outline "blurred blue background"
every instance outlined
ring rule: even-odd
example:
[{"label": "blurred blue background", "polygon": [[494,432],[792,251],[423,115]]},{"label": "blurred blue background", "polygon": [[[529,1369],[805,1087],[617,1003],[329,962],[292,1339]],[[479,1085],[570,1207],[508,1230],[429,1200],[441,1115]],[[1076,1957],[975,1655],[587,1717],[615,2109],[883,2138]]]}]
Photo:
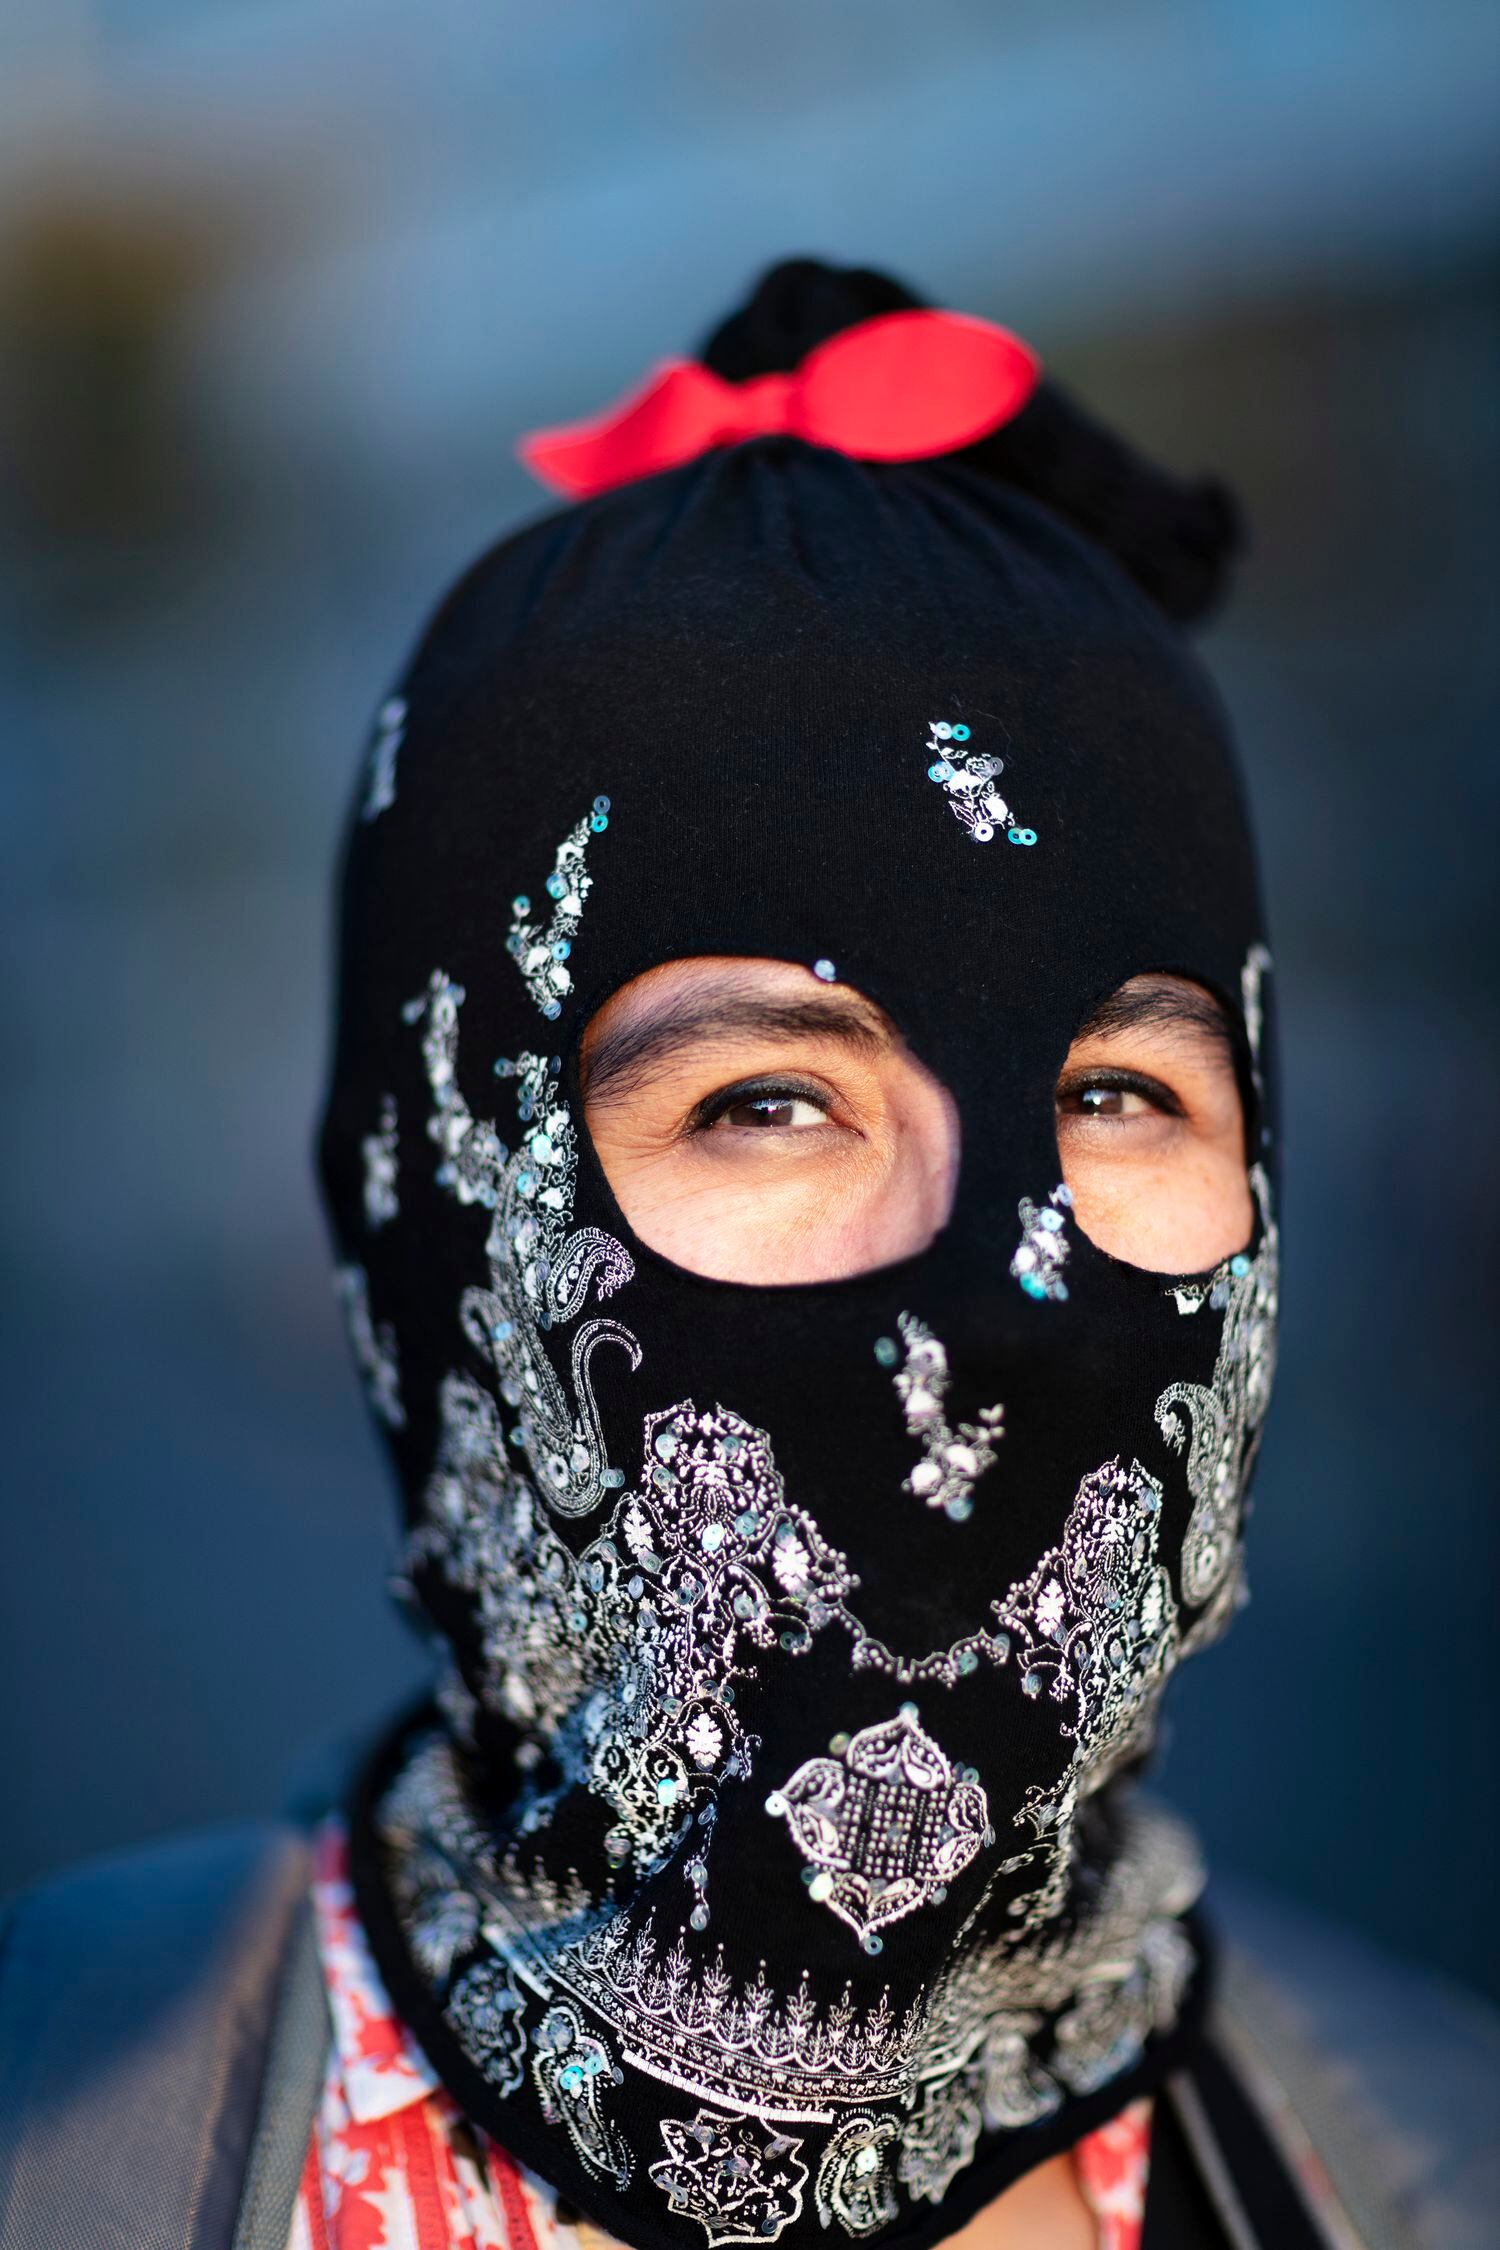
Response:
[{"label": "blurred blue background", "polygon": [[1494,1901],[1497,1704],[1494,1338],[1497,1083],[1494,990],[1500,346],[1500,15],[1468,0],[1012,0],[758,0],[754,7],[612,0],[14,0],[0,25],[0,582],[12,620],[1,657],[5,1253],[0,1888],[80,1854],[189,1821],[265,1807],[420,1673],[384,1593],[394,1513],[336,1320],[308,1160],[325,1025],[327,874],[365,725],[424,609],[448,576],[538,500],[509,455],[517,430],[602,404],[660,353],[691,346],[766,261],[799,251],[888,265],[937,298],[1014,325],[1094,407],[1180,468],[1220,468],[1246,495],[1258,536],[1237,603],[1207,645],[1238,714],[1265,843],[1289,1076],[1285,1361],[1258,1493],[1250,1611],[1178,1697],[1164,1780],[1220,1857],[1469,1982],[1500,1992]]}]

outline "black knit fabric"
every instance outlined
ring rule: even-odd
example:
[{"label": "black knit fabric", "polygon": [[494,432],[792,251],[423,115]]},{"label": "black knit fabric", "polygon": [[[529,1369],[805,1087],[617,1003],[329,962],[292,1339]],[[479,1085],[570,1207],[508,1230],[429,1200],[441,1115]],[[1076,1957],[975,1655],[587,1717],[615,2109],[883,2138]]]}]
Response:
[{"label": "black knit fabric", "polygon": [[[1266,964],[1251,847],[1218,697],[1147,585],[1217,577],[1228,550],[1164,506],[1147,538],[1089,536],[1038,493],[1091,484],[1083,424],[1048,405],[1033,467],[1015,483],[975,460],[871,467],[785,439],[760,439],[544,520],[487,554],[443,603],[382,714],[349,832],[337,1036],[322,1155],[353,1333],[405,1492],[410,1591],[452,1668],[438,1705],[399,1728],[370,1762],[353,1823],[358,1898],[391,1992],[463,2108],[603,2227],[639,2249],[851,2237],[919,2245],[945,2236],[1022,2172],[1152,2085],[1192,2043],[1204,1976],[1191,1839],[1130,1790],[1167,1676],[1234,1608],[1241,1504],[1269,1380],[1276,1296],[1271,1184],[1258,1164],[1254,1237],[1210,1276],[1161,1276],[1123,1265],[1084,1238],[1061,1190],[1052,1087],[1079,1021],[1132,974],[1176,971],[1219,993],[1238,1030],[1263,1158]],[[701,953],[791,960],[877,1000],[958,1103],[964,1151],[951,1222],[919,1257],[835,1284],[749,1288],[688,1274],[635,1239],[588,1141],[576,1075],[580,1031],[610,992],[652,965]],[[709,349],[732,379],[784,363],[878,295],[805,267],[773,279]]]}]

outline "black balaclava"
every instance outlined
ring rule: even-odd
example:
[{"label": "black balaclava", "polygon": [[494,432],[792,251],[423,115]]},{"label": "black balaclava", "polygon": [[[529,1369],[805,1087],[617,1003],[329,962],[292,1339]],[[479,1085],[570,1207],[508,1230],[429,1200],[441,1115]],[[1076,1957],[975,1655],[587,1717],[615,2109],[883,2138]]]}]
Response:
[{"label": "black balaclava", "polygon": [[[406,1492],[409,1591],[446,1658],[446,1686],[372,1756],[352,1816],[358,1903],[393,1998],[462,2110],[599,2224],[638,2249],[856,2237],[925,2245],[1162,2078],[1192,2048],[1205,1988],[1192,1839],[1132,1791],[1167,1676],[1226,1623],[1239,1594],[1242,1498],[1270,1381],[1276,1294],[1260,980],[1267,963],[1250,840],[1220,703],[1179,630],[1215,596],[1235,537],[1226,496],[1149,470],[1045,384],[1015,422],[958,458],[874,466],[782,436],[730,446],[541,521],[487,553],[444,601],[380,717],[349,832],[337,1041],[322,1153],[354,1343]],[[590,1146],[578,1084],[579,1038],[594,1009],[638,972],[694,954],[788,960],[876,1000],[957,1102],[963,1147],[952,1218],[920,1255],[838,1282],[748,1287],[687,1273],[634,1236]],[[1076,1028],[1124,980],[1151,970],[1192,978],[1222,998],[1240,1047],[1258,1215],[1250,1242],[1211,1274],[1153,1274],[1100,1252],[1072,1219],[1055,1137],[1054,1084]],[[836,329],[909,298],[871,277],[796,266],[775,273],[706,354],[731,381],[785,366]]]}]

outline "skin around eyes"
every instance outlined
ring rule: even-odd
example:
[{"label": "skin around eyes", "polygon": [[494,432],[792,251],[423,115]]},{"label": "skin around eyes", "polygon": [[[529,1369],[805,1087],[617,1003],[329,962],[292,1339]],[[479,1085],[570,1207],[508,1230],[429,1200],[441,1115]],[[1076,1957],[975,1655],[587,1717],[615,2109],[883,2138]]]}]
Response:
[{"label": "skin around eyes", "polygon": [[[956,1104],[873,1004],[842,986],[831,989],[794,964],[706,957],[670,963],[633,980],[600,1008],[586,1031],[581,1059],[587,1125],[616,1197],[639,1240],[682,1266],[713,1278],[754,1284],[838,1280],[921,1251],[947,1221],[959,1172],[960,1138]],[[1072,1046],[1057,1085],[1057,1145],[1078,1224],[1104,1251],[1153,1271],[1199,1272],[1243,1246],[1252,1229],[1241,1102],[1232,1057],[1212,1001],[1179,979],[1133,979]]]}]

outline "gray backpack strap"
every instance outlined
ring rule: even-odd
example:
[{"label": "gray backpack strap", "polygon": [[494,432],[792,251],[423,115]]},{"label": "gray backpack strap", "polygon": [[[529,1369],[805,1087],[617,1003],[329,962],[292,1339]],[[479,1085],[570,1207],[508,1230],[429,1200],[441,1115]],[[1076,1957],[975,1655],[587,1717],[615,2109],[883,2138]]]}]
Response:
[{"label": "gray backpack strap", "polygon": [[286,2250],[312,2128],[321,2095],[332,2030],[315,1924],[309,1903],[300,1909],[280,1986],[255,2121],[254,2133],[232,2250]]},{"label": "gray backpack strap", "polygon": [[[13,1904],[0,1937],[0,2250],[261,2250],[261,2237],[238,2229],[249,2186],[264,2214],[284,2200],[283,2250],[295,2193],[284,2194],[284,2162],[261,2152],[286,2141],[294,2053],[306,2076],[309,1847],[294,1829],[259,1825],[216,1831],[88,1865],[42,1886]],[[303,2146],[313,2104],[309,2099],[301,2123]]]},{"label": "gray backpack strap", "polygon": [[1338,1926],[1247,1885],[1220,1883],[1214,1899],[1228,1939],[1217,2019],[1218,2041],[1266,2124],[1301,2177],[1318,2185],[1327,2234],[1338,2250],[1500,2250],[1500,2018],[1482,2002],[1388,1955]]}]

